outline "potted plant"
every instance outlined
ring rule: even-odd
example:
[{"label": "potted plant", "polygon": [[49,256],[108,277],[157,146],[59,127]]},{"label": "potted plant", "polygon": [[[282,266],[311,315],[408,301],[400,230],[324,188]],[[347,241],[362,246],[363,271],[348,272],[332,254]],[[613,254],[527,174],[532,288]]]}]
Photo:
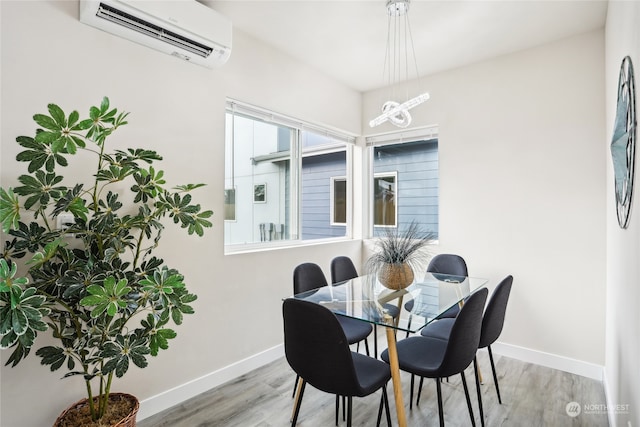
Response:
[{"label": "potted plant", "polygon": [[[106,96],[99,106],[91,107],[87,118],[82,119],[76,110],[67,115],[55,103],[48,106],[48,114],[37,114],[33,117],[38,126],[34,137],[20,136],[16,142],[25,149],[17,155],[17,160],[27,164],[27,172],[17,178],[21,185],[14,188],[0,188],[0,219],[6,240],[0,259],[0,348],[13,350],[6,364],[14,367],[29,354],[39,334],[49,329],[58,344],[40,347],[35,353],[53,371],[63,368],[68,370],[64,377],[81,375],[86,385],[86,400],[75,405],[84,407],[91,421],[79,421],[79,425],[109,425],[110,400],[121,401],[124,396],[110,396],[113,378],[125,376],[131,364],[144,369],[149,358],[168,348],[168,341],[177,335],[170,324],[181,325],[184,315],[194,313],[190,303],[197,299],[185,286],[183,275],[152,254],[160,241],[165,222],[178,224],[190,234],[202,236],[212,214],[192,201],[190,192],[204,184],[181,185],[173,188],[167,187],[163,171],[153,166],[161,157],[157,152],[145,149],[107,150],[106,139],[127,122],[128,114],[111,107]],[[97,166],[89,175],[68,184],[60,173],[72,159]],[[135,412],[125,423],[115,425],[135,425]],[[26,273],[19,272],[16,260],[20,261]],[[54,425],[67,425],[59,418]],[[137,401],[131,405],[137,412]]]},{"label": "potted plant", "polygon": [[414,282],[414,270],[421,268],[430,257],[426,247],[434,242],[433,234],[422,231],[416,222],[412,221],[405,230],[388,227],[383,229],[382,235],[375,240],[374,253],[366,260],[365,269],[370,276],[375,277],[386,287],[395,290],[402,289]]}]

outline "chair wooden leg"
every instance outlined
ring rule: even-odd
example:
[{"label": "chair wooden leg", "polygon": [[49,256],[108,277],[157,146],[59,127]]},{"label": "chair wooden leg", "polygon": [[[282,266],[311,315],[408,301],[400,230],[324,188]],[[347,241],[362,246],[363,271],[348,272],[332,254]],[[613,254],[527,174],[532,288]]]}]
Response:
[{"label": "chair wooden leg", "polygon": [[296,377],[292,394],[292,398],[296,397],[295,396],[298,385],[299,377],[297,374]]},{"label": "chair wooden leg", "polygon": [[502,404],[501,397],[499,389],[498,381],[491,348],[489,345],[487,348],[488,350],[494,381],[495,386],[499,402],[499,404]]},{"label": "chair wooden leg", "polygon": [[294,405],[290,419],[291,420],[293,420],[295,413],[297,407],[302,395],[301,390],[302,385],[305,381],[297,375],[296,385],[294,389],[295,396]]},{"label": "chair wooden leg", "polygon": [[471,404],[471,402],[467,385],[465,375],[463,370],[460,374],[462,379],[462,382],[464,390],[471,422],[472,426],[474,427],[476,426],[475,422],[475,418],[473,414],[473,410]]},{"label": "chair wooden leg", "polygon": [[484,427],[484,416],[482,400],[479,377],[479,373],[477,361],[477,357],[474,357],[474,370],[476,387],[479,409],[481,424],[481,426]]},{"label": "chair wooden leg", "polygon": [[[380,423],[381,421],[383,408],[384,402],[384,393],[381,397],[376,423],[376,427],[380,427]],[[384,386],[383,388],[383,393],[384,391]]]},{"label": "chair wooden leg", "polygon": [[306,383],[303,379],[298,387],[299,389],[298,398],[296,399],[296,403],[293,417],[291,427],[295,427],[299,413],[300,408]]},{"label": "chair wooden leg", "polygon": [[352,425],[352,396],[348,396],[347,399],[347,427],[351,427]]},{"label": "chair wooden leg", "polygon": [[440,427],[444,427],[444,420],[443,409],[442,396],[440,379],[436,377],[435,382],[436,380],[437,391],[438,407],[439,419],[439,423]]}]

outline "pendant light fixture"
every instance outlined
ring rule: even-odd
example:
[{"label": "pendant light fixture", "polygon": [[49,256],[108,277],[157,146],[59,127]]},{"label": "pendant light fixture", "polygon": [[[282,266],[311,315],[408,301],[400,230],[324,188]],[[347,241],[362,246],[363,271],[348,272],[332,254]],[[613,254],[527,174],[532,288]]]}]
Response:
[{"label": "pendant light fixture", "polygon": [[415,68],[415,78],[419,77],[408,14],[410,0],[388,0],[386,4],[388,19],[387,44],[383,74],[392,93],[392,97],[397,96],[396,91],[400,89],[403,78],[406,84],[406,99],[403,103],[392,99],[385,102],[382,106],[382,114],[370,121],[370,127],[375,127],[387,121],[402,129],[410,125],[412,118],[409,110],[421,104],[430,98],[426,92],[409,99],[408,94],[409,68],[409,56],[412,55]]}]

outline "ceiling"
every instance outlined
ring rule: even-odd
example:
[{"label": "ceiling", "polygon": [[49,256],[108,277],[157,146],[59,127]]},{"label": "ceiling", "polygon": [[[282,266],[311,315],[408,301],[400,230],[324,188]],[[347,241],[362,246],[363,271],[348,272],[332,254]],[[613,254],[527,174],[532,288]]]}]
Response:
[{"label": "ceiling", "polygon": [[[607,0],[476,0],[458,1],[412,0],[409,14],[418,70],[422,76],[458,67],[604,27],[607,8]],[[387,23],[386,0],[255,0],[199,0],[231,19],[235,28],[254,36],[358,91],[366,91],[384,86],[383,70],[387,36]]]}]

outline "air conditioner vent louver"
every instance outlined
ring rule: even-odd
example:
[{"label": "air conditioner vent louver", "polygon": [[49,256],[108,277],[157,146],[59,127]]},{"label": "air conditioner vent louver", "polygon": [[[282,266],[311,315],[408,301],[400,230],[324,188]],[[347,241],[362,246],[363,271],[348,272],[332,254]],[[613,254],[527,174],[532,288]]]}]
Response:
[{"label": "air conditioner vent louver", "polygon": [[222,66],[230,57],[232,29],[230,21],[212,9],[194,0],[185,0],[168,2],[135,0],[80,0],[80,20],[87,24],[187,61],[208,67]]},{"label": "air conditioner vent louver", "polygon": [[188,51],[205,58],[210,55],[213,49],[160,27],[122,11],[101,3],[95,16],[102,18],[160,40]]}]

